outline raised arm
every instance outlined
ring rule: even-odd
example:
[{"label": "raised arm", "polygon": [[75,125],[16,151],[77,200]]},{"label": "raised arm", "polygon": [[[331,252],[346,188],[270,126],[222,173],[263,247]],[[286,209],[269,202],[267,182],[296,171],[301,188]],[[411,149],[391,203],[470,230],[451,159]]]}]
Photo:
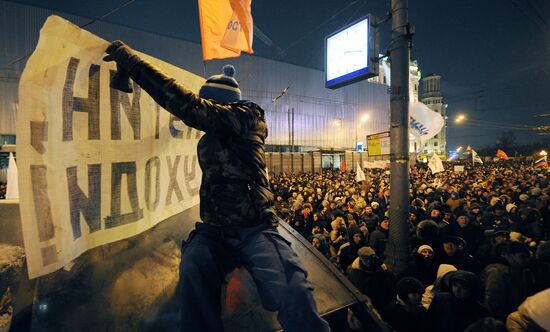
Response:
[{"label": "raised arm", "polygon": [[[183,121],[186,125],[205,132],[216,132],[240,134],[247,117],[246,110],[236,104],[223,104],[200,98],[199,96],[163,73],[158,69],[142,59],[129,47],[120,41],[114,41],[106,50],[107,55],[103,60],[108,61],[116,61],[118,75],[130,77],[160,105],[168,111]],[[125,92],[132,91],[115,86],[115,87]]]}]

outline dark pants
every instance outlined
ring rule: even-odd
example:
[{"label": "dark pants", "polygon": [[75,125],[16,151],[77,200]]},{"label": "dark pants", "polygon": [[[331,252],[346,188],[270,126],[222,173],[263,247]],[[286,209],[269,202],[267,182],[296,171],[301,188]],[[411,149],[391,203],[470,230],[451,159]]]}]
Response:
[{"label": "dark pants", "polygon": [[267,225],[240,228],[231,232],[223,231],[207,224],[197,223],[196,228],[182,248],[182,260],[180,266],[180,286],[182,299],[181,320],[181,331],[195,331],[199,332],[212,331],[223,331],[221,316],[221,291],[226,274],[235,267],[241,265],[249,271],[256,284],[264,308],[270,311],[278,311],[278,319],[284,330],[305,332],[310,331],[330,331],[328,323],[319,316],[312,293],[313,288],[306,278],[307,273],[287,241],[283,239],[276,229]]}]

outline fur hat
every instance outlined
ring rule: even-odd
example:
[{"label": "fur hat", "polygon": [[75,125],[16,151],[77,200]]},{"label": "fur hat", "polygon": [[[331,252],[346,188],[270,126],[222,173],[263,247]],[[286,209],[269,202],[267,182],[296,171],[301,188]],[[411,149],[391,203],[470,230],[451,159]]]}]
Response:
[{"label": "fur hat", "polygon": [[529,198],[530,197],[526,194],[524,193],[519,195],[519,200],[523,202],[527,201]]},{"label": "fur hat", "polygon": [[376,255],[376,253],[373,248],[366,246],[359,248],[357,252],[358,256],[364,258],[368,258]]},{"label": "fur hat", "polygon": [[471,289],[474,294],[472,294],[472,297],[475,297],[480,288],[481,284],[479,277],[475,274],[471,272],[462,270],[458,270],[451,275],[450,279],[451,283],[454,281],[460,281],[467,287]]},{"label": "fur hat", "polygon": [[528,248],[524,243],[517,241],[511,241],[507,243],[507,244],[503,249],[503,254],[514,255],[512,254],[521,253],[529,253],[529,249]]},{"label": "fur hat", "polygon": [[432,220],[423,220],[417,225],[416,234],[418,238],[422,240],[429,239],[433,238],[438,236],[439,230],[439,228],[437,224]]},{"label": "fur hat", "polygon": [[396,287],[396,292],[400,299],[406,301],[407,295],[411,293],[416,294],[423,294],[425,290],[424,286],[418,279],[411,277],[404,277],[397,282]]},{"label": "fur hat", "polygon": [[478,208],[476,209],[481,209],[481,204],[479,202],[475,201],[471,203],[470,208],[472,210]]},{"label": "fur hat", "polygon": [[468,215],[465,210],[460,209],[456,209],[454,215],[455,213],[456,218],[458,218],[462,216],[468,217]]},{"label": "fur hat", "polygon": [[235,69],[232,65],[227,65],[223,67],[223,74],[215,75],[208,78],[199,91],[199,95],[201,98],[210,99],[218,102],[227,103],[235,102],[241,100],[241,93],[238,82],[234,79]]}]

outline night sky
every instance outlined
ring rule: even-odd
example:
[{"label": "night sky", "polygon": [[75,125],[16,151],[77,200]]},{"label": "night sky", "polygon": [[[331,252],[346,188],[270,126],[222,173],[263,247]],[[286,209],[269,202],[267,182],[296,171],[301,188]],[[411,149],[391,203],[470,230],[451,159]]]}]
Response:
[{"label": "night sky", "polygon": [[[412,57],[418,61],[422,74],[436,73],[442,76],[441,89],[448,107],[448,148],[452,149],[460,145],[471,145],[478,149],[495,145],[496,139],[506,131],[514,131],[518,143],[528,143],[550,137],[538,135],[532,131],[521,130],[523,126],[550,125],[550,118],[534,118],[536,114],[550,113],[550,14],[550,0],[410,0],[409,5],[409,21],[417,28],[413,41]],[[352,1],[332,0],[253,0],[252,7],[255,24],[277,47],[269,47],[255,36],[254,47],[256,55],[322,70],[324,61],[324,36],[368,13],[383,17],[389,10],[389,0]],[[194,42],[200,42],[197,0],[136,0],[108,17],[104,21]],[[84,2],[68,0],[41,0],[20,0],[15,2],[33,5],[96,19],[127,1],[97,0]],[[381,51],[387,50],[390,40],[391,22],[381,25]],[[469,122],[458,127],[453,121],[457,114],[465,114]],[[285,51],[280,55],[276,48]]]}]

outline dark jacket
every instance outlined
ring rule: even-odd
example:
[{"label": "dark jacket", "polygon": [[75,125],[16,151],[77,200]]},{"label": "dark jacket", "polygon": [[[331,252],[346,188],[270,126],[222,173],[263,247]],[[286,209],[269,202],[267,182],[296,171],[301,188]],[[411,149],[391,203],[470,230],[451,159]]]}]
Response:
[{"label": "dark jacket", "polygon": [[534,294],[535,288],[534,276],[529,269],[513,269],[503,258],[500,263],[488,265],[481,274],[481,278],[484,283],[485,290],[484,297],[485,304],[495,318],[505,321],[508,314],[514,312],[523,301],[529,296]]},{"label": "dark jacket", "polygon": [[403,273],[403,276],[413,277],[421,281],[425,287],[433,284],[436,279],[437,273],[438,268],[440,263],[433,256],[431,260],[427,261],[419,254],[415,252],[413,260],[408,267]]},{"label": "dark jacket", "polygon": [[452,286],[450,292],[445,292],[437,293],[432,301],[428,310],[428,315],[433,331],[463,332],[469,325],[484,317],[489,315],[488,311],[478,300],[480,289],[480,283],[479,279],[475,274],[465,271],[455,271],[450,277],[451,286],[455,280],[459,280],[470,290],[469,297],[460,299],[456,297],[452,292]]},{"label": "dark jacket", "polygon": [[[339,249],[338,258],[338,263],[342,271],[346,272],[348,267],[358,256],[358,249],[366,245],[363,233],[361,232],[359,228],[355,226],[348,229],[348,242],[344,243]],[[353,238],[355,234],[360,234],[361,238],[361,242],[359,244],[355,244]]]},{"label": "dark jacket", "polygon": [[267,128],[264,111],[257,104],[247,101],[224,104],[204,99],[160,72],[153,66],[144,61],[138,61],[129,68],[131,78],[141,86],[156,102],[190,127],[205,132],[198,144],[198,160],[203,173],[200,191],[200,215],[204,222],[221,226],[252,226],[263,222],[274,223],[275,219],[273,198],[267,178],[264,145],[267,134]]},{"label": "dark jacket", "polygon": [[381,310],[396,297],[395,289],[396,281],[394,275],[390,272],[380,267],[372,269],[367,269],[361,262],[359,256],[347,269],[347,274],[349,279],[357,288],[357,289],[370,298],[374,306],[379,310]]},{"label": "dark jacket", "polygon": [[396,332],[428,332],[430,327],[427,310],[421,306],[415,306],[401,302],[403,301],[396,300],[387,305],[382,312],[382,317],[384,321],[391,325]]},{"label": "dark jacket", "polygon": [[385,250],[389,235],[389,231],[383,229],[379,226],[377,226],[374,232],[370,235],[369,240],[369,246],[373,248],[379,257],[384,257]]},{"label": "dark jacket", "polygon": [[436,294],[428,310],[429,321],[432,325],[432,331],[459,332],[463,332],[470,324],[475,323],[478,319],[489,316],[486,308],[478,302],[473,300],[466,301],[462,301],[453,296],[451,293],[444,292]]}]

